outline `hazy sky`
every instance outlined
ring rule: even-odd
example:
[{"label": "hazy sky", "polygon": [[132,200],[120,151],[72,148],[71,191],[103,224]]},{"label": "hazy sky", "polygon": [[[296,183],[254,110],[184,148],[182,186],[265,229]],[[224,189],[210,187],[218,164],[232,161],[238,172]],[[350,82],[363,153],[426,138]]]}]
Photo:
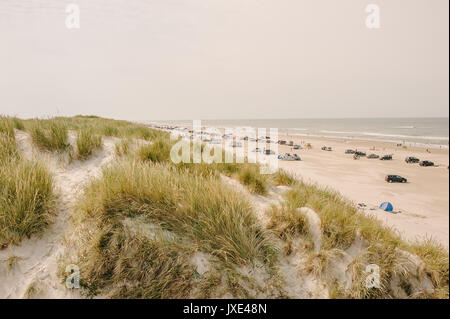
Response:
[{"label": "hazy sky", "polygon": [[[0,112],[23,117],[87,114],[134,120],[240,118],[419,117],[424,116],[448,117],[449,97],[449,27],[449,0],[147,0],[0,0]],[[381,29],[366,28],[366,5],[374,2],[380,7]],[[69,2],[80,6],[80,29],[66,29],[66,6]]]}]

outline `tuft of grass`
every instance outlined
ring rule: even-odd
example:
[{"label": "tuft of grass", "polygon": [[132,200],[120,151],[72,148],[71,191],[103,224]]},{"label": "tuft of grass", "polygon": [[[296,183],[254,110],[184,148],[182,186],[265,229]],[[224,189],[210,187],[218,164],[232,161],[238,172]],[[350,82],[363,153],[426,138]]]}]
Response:
[{"label": "tuft of grass", "polygon": [[109,136],[107,137],[113,136],[118,137],[119,135],[119,129],[116,127],[112,125],[105,125],[102,129],[102,134],[105,136]]},{"label": "tuft of grass", "polygon": [[275,173],[270,175],[269,178],[269,182],[277,186],[281,185],[288,186],[293,186],[296,182],[295,178],[285,171],[281,169],[280,169]]},{"label": "tuft of grass", "polygon": [[256,165],[246,165],[238,171],[238,178],[241,183],[247,186],[249,190],[253,193],[261,195],[265,195],[268,191],[266,177],[259,172],[259,167]]},{"label": "tuft of grass", "polygon": [[77,155],[78,159],[82,160],[86,160],[88,158],[93,154],[94,150],[98,149],[102,147],[102,137],[94,135],[92,130],[86,129],[81,129],[78,133],[76,142],[77,146]]},{"label": "tuft of grass", "polygon": [[12,119],[8,117],[2,116],[0,116],[0,133],[4,134],[9,137],[12,138],[16,137],[15,136],[14,129],[14,123]]},{"label": "tuft of grass", "polygon": [[23,258],[16,256],[12,255],[14,256],[10,256],[7,260],[8,269],[11,270],[18,265],[19,261]]},{"label": "tuft of grass", "polygon": [[272,230],[275,235],[279,238],[285,241],[289,241],[292,238],[298,236],[308,236],[308,227],[307,222],[305,216],[299,213],[296,208],[284,203],[280,207],[272,206],[270,210],[267,213],[270,219],[267,227]]},{"label": "tuft of grass", "polygon": [[16,117],[13,117],[12,119],[14,126],[15,129],[24,131],[25,130],[25,126],[22,120]]},{"label": "tuft of grass", "polygon": [[143,161],[150,161],[156,163],[166,163],[170,161],[170,157],[171,145],[168,139],[159,138],[150,144],[141,146],[137,153],[138,157]]},{"label": "tuft of grass", "polygon": [[22,160],[10,161],[0,167],[0,242],[5,243],[17,243],[24,238],[41,232],[50,222],[53,209],[54,198],[52,178],[45,168],[38,163]]},{"label": "tuft of grass", "polygon": [[121,226],[117,225],[113,227],[107,227],[101,230],[93,241],[91,247],[88,251],[83,268],[84,269],[81,280],[82,286],[95,295],[98,290],[107,287],[114,287],[108,295],[113,298],[131,298],[135,299],[188,298],[194,274],[194,270],[188,261],[187,256],[173,245],[156,240],[150,239],[140,234],[132,234]]},{"label": "tuft of grass", "polygon": [[435,294],[435,298],[449,298],[449,256],[445,248],[439,243],[431,238],[426,238],[425,240],[412,242],[411,252],[417,255],[424,261],[426,269],[425,270],[431,279],[435,287],[437,287]]},{"label": "tuft of grass", "polygon": [[12,138],[8,135],[0,132],[0,165],[5,165],[5,163],[10,161],[19,159],[20,156],[18,151],[16,142],[14,138]]},{"label": "tuft of grass", "polygon": [[130,139],[122,139],[121,141],[115,144],[115,153],[117,156],[121,156],[128,155],[130,151],[130,146],[131,142]]},{"label": "tuft of grass", "polygon": [[56,151],[61,152],[66,151],[70,149],[70,144],[68,141],[68,130],[67,126],[64,121],[53,119],[45,122],[38,120],[34,122],[30,129],[30,133],[32,140],[39,148],[44,149],[50,151]]}]

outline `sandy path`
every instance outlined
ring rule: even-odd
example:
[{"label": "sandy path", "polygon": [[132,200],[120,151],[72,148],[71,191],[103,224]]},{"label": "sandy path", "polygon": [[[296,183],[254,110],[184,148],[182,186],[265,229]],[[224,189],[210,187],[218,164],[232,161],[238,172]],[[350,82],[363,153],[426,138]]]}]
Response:
[{"label": "sandy path", "polygon": [[[431,154],[420,148],[402,149],[390,143],[359,141],[351,140],[347,141],[334,139],[319,138],[289,137],[284,138],[298,142],[302,140],[313,144],[313,149],[296,151],[287,146],[279,146],[279,153],[283,154],[287,152],[296,153],[302,157],[302,162],[279,161],[280,167],[285,169],[308,181],[337,190],[345,196],[356,203],[363,203],[367,205],[366,214],[372,214],[387,224],[396,228],[405,238],[410,239],[427,236],[432,236],[448,248],[449,244],[449,172],[447,168],[449,162],[448,151],[444,150],[431,150]],[[369,153],[375,153],[379,155],[388,154],[394,154],[394,161],[381,161],[377,159],[362,158],[358,160],[353,160],[351,155],[344,154],[345,149],[356,149]],[[421,167],[417,164],[406,164],[404,158],[408,156],[415,156],[421,159],[427,159],[435,162],[439,167]],[[384,177],[388,174],[397,174],[407,178],[409,182],[405,184],[390,184],[385,182]],[[378,207],[384,200],[393,203],[396,213],[388,213],[370,209]],[[333,146],[333,152],[322,151],[321,146]],[[370,150],[373,146],[377,150]]]},{"label": "sandy path", "polygon": [[[58,275],[58,261],[65,251],[64,238],[71,230],[70,217],[72,206],[76,198],[80,193],[84,185],[91,179],[100,175],[102,166],[111,161],[114,155],[114,138],[103,138],[103,149],[85,162],[75,161],[69,165],[65,165],[54,156],[49,154],[43,154],[33,149],[28,134],[17,130],[16,136],[21,153],[28,158],[36,157],[42,160],[53,174],[57,192],[60,196],[58,203],[58,208],[54,223],[45,232],[41,237],[32,236],[32,238],[23,240],[19,246],[11,246],[0,252],[0,298],[22,298],[26,297],[39,298],[80,298],[78,291],[67,289]],[[17,264],[10,270],[8,264],[8,259],[13,256],[17,257]],[[73,143],[73,136],[70,137]]]}]

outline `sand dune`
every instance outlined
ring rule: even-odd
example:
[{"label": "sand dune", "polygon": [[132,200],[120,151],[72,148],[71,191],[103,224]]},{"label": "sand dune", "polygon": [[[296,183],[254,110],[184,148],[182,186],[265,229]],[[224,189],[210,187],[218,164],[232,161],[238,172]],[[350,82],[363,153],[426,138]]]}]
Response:
[{"label": "sand dune", "polygon": [[[80,298],[79,291],[66,289],[59,276],[59,260],[70,246],[65,243],[66,237],[71,235],[71,226],[70,217],[73,204],[87,182],[92,178],[98,177],[101,173],[102,166],[109,162],[113,158],[114,150],[114,138],[104,138],[104,147],[91,158],[85,162],[76,161],[69,164],[64,162],[64,160],[53,154],[42,153],[33,148],[28,134],[21,131],[16,131],[16,137],[20,151],[29,159],[34,157],[43,161],[53,174],[58,194],[60,198],[57,213],[54,222],[50,227],[41,237],[35,236],[24,240],[18,245],[12,245],[4,250],[0,250],[0,260],[5,261],[11,258],[17,258],[17,266],[10,268],[6,262],[0,264],[0,298],[25,298],[29,297],[50,298]],[[71,139],[72,144],[74,138],[73,133]]]}]

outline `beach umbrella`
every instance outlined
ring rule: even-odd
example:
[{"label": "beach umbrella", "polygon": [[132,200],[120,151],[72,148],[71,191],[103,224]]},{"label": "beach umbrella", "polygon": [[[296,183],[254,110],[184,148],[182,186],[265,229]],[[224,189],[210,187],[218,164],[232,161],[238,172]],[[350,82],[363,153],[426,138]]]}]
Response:
[{"label": "beach umbrella", "polygon": [[385,202],[381,204],[379,208],[383,210],[383,211],[392,212],[393,210],[393,206],[392,204],[388,202]]}]

